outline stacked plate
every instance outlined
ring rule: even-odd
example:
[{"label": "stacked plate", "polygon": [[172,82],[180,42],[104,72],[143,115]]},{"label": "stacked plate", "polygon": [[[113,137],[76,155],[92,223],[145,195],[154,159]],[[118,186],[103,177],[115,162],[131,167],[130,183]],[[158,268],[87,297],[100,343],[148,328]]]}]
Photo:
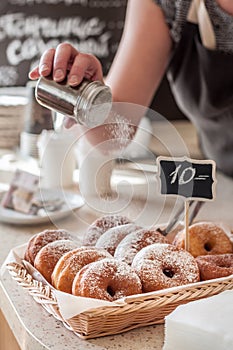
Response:
[{"label": "stacked plate", "polygon": [[27,98],[22,96],[4,95],[0,95],[0,148],[13,149],[19,145],[20,138],[20,134],[23,128],[24,116],[25,107],[27,103]]},{"label": "stacked plate", "polygon": [[30,157],[38,158],[38,149],[37,145],[40,134],[33,134],[23,131],[20,135],[20,154],[24,157],[25,157],[32,156]]}]

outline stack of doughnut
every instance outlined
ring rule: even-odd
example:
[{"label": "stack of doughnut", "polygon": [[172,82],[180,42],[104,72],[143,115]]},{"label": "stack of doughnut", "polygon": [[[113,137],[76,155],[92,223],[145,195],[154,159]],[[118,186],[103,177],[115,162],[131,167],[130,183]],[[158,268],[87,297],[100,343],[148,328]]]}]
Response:
[{"label": "stack of doughnut", "polygon": [[[189,237],[190,253],[195,257],[202,255],[223,254],[232,252],[232,245],[230,240],[225,231],[221,226],[216,224],[212,222],[199,222],[190,226],[188,231]],[[182,231],[178,232],[174,239],[173,244],[179,248],[184,248],[185,242],[185,234],[184,230],[180,230]]]},{"label": "stack of doughnut", "polygon": [[53,286],[59,290],[69,293],[72,293],[72,284],[74,279],[76,275],[81,269],[83,267],[92,262],[100,260],[106,258],[112,258],[112,256],[106,251],[102,249],[97,249],[94,247],[81,247],[66,253],[60,258],[55,267],[52,274],[52,282]]},{"label": "stack of doughnut", "polygon": [[[209,280],[224,277],[233,274],[233,250],[231,241],[226,231],[221,225],[211,222],[199,222],[190,226],[188,231],[190,247],[190,252],[196,259],[199,268],[201,280]],[[184,249],[185,239],[185,233],[182,229],[175,237],[173,243],[178,248]]]},{"label": "stack of doughnut", "polygon": [[64,230],[45,230],[33,236],[29,241],[24,255],[24,259],[33,265],[43,276],[50,284],[53,270],[56,264],[60,258],[63,254],[76,248],[80,245],[75,239],[68,231]]},{"label": "stack of doughnut", "polygon": [[195,223],[189,227],[190,250],[188,253],[184,248],[185,234],[183,230],[178,231],[172,243],[154,227],[150,228],[141,227],[124,216],[118,215],[105,215],[94,221],[88,228],[81,245],[67,230],[46,230],[35,235],[28,243],[25,253],[24,259],[31,263],[46,279],[50,283],[58,290],[78,296],[113,301],[127,296],[159,290],[197,282],[201,280],[209,280],[227,276],[233,274],[233,255],[232,244],[224,228],[217,224],[206,222]]},{"label": "stack of doughnut", "polygon": [[196,258],[199,267],[201,279],[204,280],[208,280],[215,279],[221,277],[226,277],[232,274],[233,274],[233,254],[218,254],[220,255],[214,254],[216,255],[210,255],[200,256]]},{"label": "stack of doughnut", "polygon": [[45,230],[35,235],[29,240],[27,248],[25,252],[25,254],[24,258],[33,265],[34,265],[34,261],[36,256],[40,249],[44,247],[47,244],[57,240],[71,240],[72,238],[71,234],[65,230]]},{"label": "stack of doughnut", "polygon": [[115,227],[122,225],[131,223],[131,219],[130,221],[126,216],[116,215],[107,215],[99,218],[94,221],[88,228],[84,236],[83,243],[83,245],[87,246],[91,246],[95,245],[97,241],[101,236],[103,233],[112,228]]}]

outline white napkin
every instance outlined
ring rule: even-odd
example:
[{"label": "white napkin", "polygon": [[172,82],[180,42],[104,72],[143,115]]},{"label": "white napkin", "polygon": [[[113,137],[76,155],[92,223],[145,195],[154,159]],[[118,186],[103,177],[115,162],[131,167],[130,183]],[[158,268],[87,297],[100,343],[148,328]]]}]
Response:
[{"label": "white napkin", "polygon": [[116,302],[111,302],[103,300],[96,299],[90,298],[80,297],[69,294],[56,290],[53,292],[55,293],[59,308],[59,310],[63,318],[68,320],[68,319],[73,317],[81,313],[86,311],[90,311],[91,309],[95,309],[99,307],[103,307],[110,306],[108,307],[118,306],[122,305],[120,301],[115,303]]},{"label": "white napkin", "polygon": [[233,350],[233,290],[230,291],[225,291],[215,296],[195,301],[178,307],[169,315],[165,319],[165,340],[163,350],[201,350],[205,349],[218,350]]}]

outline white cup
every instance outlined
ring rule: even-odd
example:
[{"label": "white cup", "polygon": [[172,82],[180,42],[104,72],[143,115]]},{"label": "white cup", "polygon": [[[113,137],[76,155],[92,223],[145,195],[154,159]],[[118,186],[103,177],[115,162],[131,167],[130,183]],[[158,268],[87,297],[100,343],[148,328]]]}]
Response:
[{"label": "white cup", "polygon": [[43,130],[39,138],[38,143],[38,148],[40,161],[41,173],[41,177],[40,186],[43,188],[51,188],[68,187],[72,186],[73,182],[73,173],[75,169],[75,163],[74,146],[75,140],[72,134],[68,131],[57,133],[53,131]]},{"label": "white cup", "polygon": [[84,199],[87,200],[91,198],[104,198],[112,194],[111,183],[111,177],[114,165],[114,160],[111,155],[105,155],[96,147],[91,146],[84,136],[80,138],[77,144],[76,151],[78,163],[79,171],[79,186],[80,192]]}]

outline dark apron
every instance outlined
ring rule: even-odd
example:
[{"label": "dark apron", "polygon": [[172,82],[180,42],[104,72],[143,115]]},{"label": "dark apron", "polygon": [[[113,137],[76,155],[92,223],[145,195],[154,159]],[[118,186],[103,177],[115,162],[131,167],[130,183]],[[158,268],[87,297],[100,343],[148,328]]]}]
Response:
[{"label": "dark apron", "polygon": [[233,178],[233,55],[227,54],[217,51],[206,49],[201,43],[198,26],[188,21],[185,25],[181,39],[174,51],[168,70],[168,77],[172,91],[179,107],[192,122],[196,127],[199,138],[201,150],[206,158],[215,160],[218,169]]}]

